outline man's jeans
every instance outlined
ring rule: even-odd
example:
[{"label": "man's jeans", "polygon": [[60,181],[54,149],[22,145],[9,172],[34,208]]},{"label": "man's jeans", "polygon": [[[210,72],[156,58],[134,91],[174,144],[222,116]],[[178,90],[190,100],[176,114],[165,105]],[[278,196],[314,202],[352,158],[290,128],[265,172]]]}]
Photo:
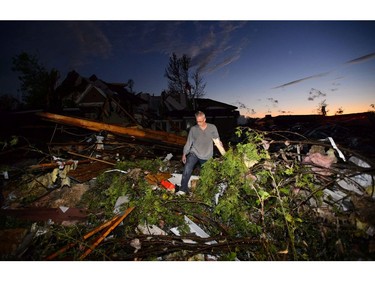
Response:
[{"label": "man's jeans", "polygon": [[184,193],[188,193],[189,192],[188,185],[190,178],[195,166],[198,162],[202,165],[208,160],[203,160],[198,158],[194,153],[189,153],[186,158],[186,162],[184,168],[181,181],[181,185],[180,190],[186,192]]}]

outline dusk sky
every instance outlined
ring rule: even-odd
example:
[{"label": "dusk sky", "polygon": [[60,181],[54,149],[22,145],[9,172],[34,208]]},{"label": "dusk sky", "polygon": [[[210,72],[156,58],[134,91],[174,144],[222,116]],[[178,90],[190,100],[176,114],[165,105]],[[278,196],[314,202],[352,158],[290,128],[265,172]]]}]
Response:
[{"label": "dusk sky", "polygon": [[242,114],[252,117],[262,117],[266,114],[279,115],[316,114],[319,103],[325,100],[329,115],[334,114],[340,108],[346,113],[364,112],[370,110],[370,105],[375,103],[375,20],[243,20],[183,20],[179,21],[147,20],[115,20],[83,21],[67,20],[49,21],[41,20],[25,21],[17,19],[0,21],[0,35],[3,39],[0,49],[0,94],[12,94],[18,97],[17,90],[19,86],[17,74],[12,71],[12,58],[24,51],[38,56],[40,62],[48,69],[55,68],[61,72],[60,81],[64,79],[68,71],[75,70],[83,76],[88,77],[94,74],[99,78],[107,82],[126,82],[131,78],[134,82],[134,91],[159,95],[167,86],[167,80],[164,75],[170,56],[173,52],[180,56],[184,53],[192,59],[192,70],[199,68],[206,84],[204,97],[237,106]]},{"label": "dusk sky", "polygon": [[[16,94],[19,87],[17,75],[11,71],[13,57],[23,52],[38,55],[40,62],[49,69],[55,68],[61,72],[61,81],[69,71],[74,70],[87,77],[94,74],[106,82],[125,82],[133,78],[135,91],[158,95],[168,86],[164,75],[171,53],[185,54],[192,58],[193,68],[199,67],[207,86],[205,97],[237,106],[243,114],[252,117],[262,117],[266,114],[278,115],[287,114],[315,114],[319,103],[326,100],[329,115],[333,114],[341,107],[345,113],[366,112],[375,101],[375,14],[369,0],[344,1],[334,0],[303,1],[299,0],[246,1],[242,0],[220,1],[191,0],[187,1],[163,0],[152,0],[122,1],[116,0],[96,1],[77,1],[13,0],[3,2],[0,11],[0,94]],[[49,270],[53,270],[66,280],[83,276],[92,280],[115,279],[120,274],[162,280],[168,275],[180,279],[199,280],[208,276],[217,280],[230,280],[234,275],[272,278],[294,280],[316,275],[318,268],[324,277],[342,281],[368,278],[373,272],[367,263],[354,262],[336,263],[315,262],[311,263],[272,263],[264,262],[216,263],[147,263],[147,269],[142,262],[116,263],[63,263],[49,264]],[[22,271],[18,263],[8,263],[2,268],[3,272],[27,278],[32,274],[43,280],[51,276],[45,273],[45,263],[22,263]]]}]

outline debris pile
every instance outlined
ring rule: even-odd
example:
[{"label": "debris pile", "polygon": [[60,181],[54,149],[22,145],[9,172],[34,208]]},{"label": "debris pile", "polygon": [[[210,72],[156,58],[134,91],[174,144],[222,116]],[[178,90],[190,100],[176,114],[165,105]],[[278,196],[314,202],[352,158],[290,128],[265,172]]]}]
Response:
[{"label": "debris pile", "polygon": [[[1,151],[4,156],[19,150],[33,152],[34,162],[22,161],[22,165],[1,165],[2,182],[1,235],[8,237],[17,232],[12,243],[4,238],[11,247],[1,247],[1,260],[220,260],[259,261],[282,260],[373,260],[375,256],[375,222],[373,216],[375,206],[374,161],[341,145],[339,140],[328,136],[323,139],[309,139],[300,134],[289,132],[261,131],[243,127],[236,130],[236,142],[228,142],[224,153],[218,153],[201,167],[197,167],[189,184],[192,192],[182,198],[175,195],[183,167],[179,159],[183,143],[158,137],[167,134],[155,132],[144,138],[116,130],[103,130],[80,127],[80,134],[71,134],[75,126],[58,121],[44,150],[17,140]],[[69,141],[56,143],[54,139],[64,140],[69,131]]]}]

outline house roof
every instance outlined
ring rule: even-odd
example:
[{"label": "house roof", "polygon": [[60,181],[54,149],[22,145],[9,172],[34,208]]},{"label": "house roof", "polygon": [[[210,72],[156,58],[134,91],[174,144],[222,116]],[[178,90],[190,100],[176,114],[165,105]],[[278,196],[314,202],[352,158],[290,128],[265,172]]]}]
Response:
[{"label": "house roof", "polygon": [[219,109],[223,109],[236,110],[237,108],[236,106],[230,105],[225,103],[210,99],[202,98],[196,98],[195,101],[197,108],[198,108],[203,111],[206,110]]},{"label": "house roof", "polygon": [[[62,98],[66,98],[70,97],[72,93],[75,93],[75,101],[81,102],[84,101],[91,101],[89,103],[102,102],[108,97],[112,98],[116,102],[123,104],[129,104],[138,105],[146,103],[143,99],[131,93],[126,90],[127,83],[109,83],[102,80],[93,75],[89,78],[82,77],[80,74],[75,71],[70,71],[66,78],[57,89],[58,93]],[[97,91],[93,91],[94,88]],[[100,92],[100,95],[96,94]]]},{"label": "house roof", "polygon": [[213,117],[224,116],[239,117],[239,112],[236,106],[234,106],[221,102],[210,99],[196,98],[195,101],[195,109],[175,110],[167,112],[169,116],[177,117],[182,118],[194,118],[195,112],[199,110],[204,112],[208,118],[209,116]]}]

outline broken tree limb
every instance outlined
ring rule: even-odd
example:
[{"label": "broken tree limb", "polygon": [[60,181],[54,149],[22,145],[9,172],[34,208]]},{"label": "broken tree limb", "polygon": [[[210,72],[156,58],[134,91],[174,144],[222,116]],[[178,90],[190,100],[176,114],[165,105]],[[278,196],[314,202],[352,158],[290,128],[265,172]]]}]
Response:
[{"label": "broken tree limb", "polygon": [[112,124],[98,122],[91,120],[67,116],[45,112],[38,112],[37,115],[48,121],[52,121],[63,124],[81,127],[87,129],[98,132],[105,131],[121,135],[138,138],[142,140],[161,141],[160,142],[176,146],[181,146],[185,145],[186,137],[180,136],[170,133],[162,131],[156,131],[148,129],[130,128]]},{"label": "broken tree limb", "polygon": [[94,250],[109,234],[113,230],[124,220],[126,216],[127,216],[132,212],[135,207],[133,206],[134,207],[129,207],[120,218],[119,218],[105,231],[103,235],[102,235],[91,245],[89,249],[86,250],[84,254],[81,255],[79,259],[82,260]]}]

